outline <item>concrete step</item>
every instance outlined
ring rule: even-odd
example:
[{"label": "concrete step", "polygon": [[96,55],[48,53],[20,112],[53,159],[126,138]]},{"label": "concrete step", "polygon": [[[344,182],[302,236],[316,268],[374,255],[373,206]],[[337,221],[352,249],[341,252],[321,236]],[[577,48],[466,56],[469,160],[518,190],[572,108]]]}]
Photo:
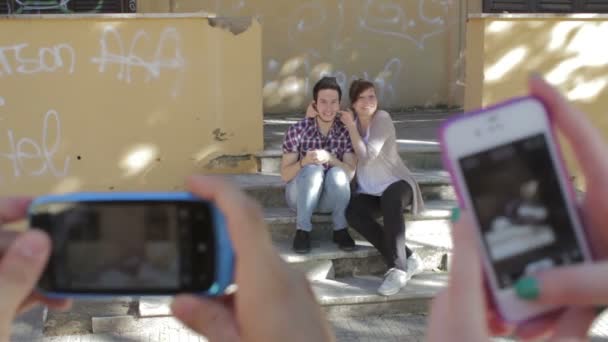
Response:
[{"label": "concrete step", "polygon": [[44,336],[56,336],[86,334],[95,331],[93,326],[94,318],[105,317],[136,316],[138,309],[138,298],[128,297],[117,297],[112,299],[85,300],[79,299],[75,300],[71,309],[67,312],[58,312],[49,310],[44,325]]},{"label": "concrete step", "polygon": [[[298,254],[292,251],[292,242],[295,230],[295,212],[286,208],[269,208],[264,211],[265,220],[271,232],[275,245],[285,260],[309,275],[309,279],[314,279],[319,273],[319,267],[337,278],[355,275],[378,274],[386,272],[386,266],[376,249],[353,229],[349,229],[350,234],[356,241],[356,250],[349,252],[342,251],[331,240],[333,231],[330,215],[313,215],[314,228],[311,234],[311,252],[307,254]],[[406,214],[406,243],[423,259],[426,269],[430,270],[441,269],[446,269],[450,254],[451,246],[450,226],[449,217],[455,202],[451,201],[431,201],[426,204],[426,210],[418,216]],[[328,260],[332,262],[332,270],[328,265],[322,263]]]},{"label": "concrete step", "polygon": [[[288,207],[285,198],[285,184],[278,174],[271,174],[260,173],[256,174],[247,174],[229,175],[226,177],[237,184],[250,195],[257,200],[265,208],[277,208]],[[418,182],[425,200],[456,200],[456,198],[448,173],[440,170],[415,172],[414,176]]]},{"label": "concrete step", "polygon": [[388,315],[402,313],[427,313],[429,303],[447,284],[448,278],[447,273],[439,272],[426,272],[413,277],[398,294],[388,297],[377,294],[377,289],[382,282],[383,278],[378,276],[358,276],[336,280],[321,280],[312,282],[313,291],[330,319],[336,319],[347,316]]},{"label": "concrete step", "polygon": [[[309,280],[332,279],[339,277],[351,276],[354,274],[378,274],[385,271],[386,267],[377,250],[366,241],[356,240],[356,249],[353,251],[344,251],[339,249],[334,243],[329,240],[315,240],[311,241],[312,248],[310,253],[304,254],[295,253],[292,249],[292,239],[288,240],[274,241],[274,244],[283,259],[295,268],[307,274]],[[330,262],[333,270],[324,277],[316,277],[315,271],[318,263]]]},{"label": "concrete step", "polygon": [[[399,148],[399,154],[404,163],[412,170],[420,171],[429,170],[441,170],[443,167],[439,145],[435,144],[423,144],[425,145],[404,146]],[[256,158],[258,162],[258,170],[263,173],[279,173],[282,155],[282,150],[270,149],[257,154]]]},{"label": "concrete step", "polygon": [[[451,209],[457,205],[455,201],[436,200],[425,202],[425,210],[417,216],[410,213],[404,213],[407,228],[406,232],[411,231],[410,227],[423,227],[432,231],[436,226],[441,231],[442,228],[449,224],[449,219],[451,215]],[[275,240],[288,239],[292,237],[295,231],[296,219],[296,212],[288,208],[266,208],[264,211],[265,220]],[[331,220],[331,215],[327,214],[316,214],[312,216],[313,228],[311,235],[313,239],[331,239],[333,230]],[[352,234],[356,236],[359,235],[351,229]],[[420,228],[412,228],[416,230]]]},{"label": "concrete step", "polygon": [[12,325],[11,334],[9,341],[18,342],[23,342],[40,341],[43,337],[44,321],[47,314],[47,309],[41,306],[38,306],[18,316],[17,316]]},{"label": "concrete step", "polygon": [[[377,250],[367,241],[356,240],[356,249],[352,251],[343,251],[330,241],[313,240],[311,253],[305,254],[298,254],[292,251],[292,240],[274,242],[281,254],[282,258],[295,268],[305,273],[310,281],[329,279],[338,279],[347,277],[367,275],[383,275],[387,270],[387,266]],[[451,254],[450,248],[439,244],[431,245],[423,245],[409,239],[407,243],[421,258],[423,262],[423,270],[430,271],[447,270],[447,263]]]},{"label": "concrete step", "polygon": [[[447,274],[442,272],[424,272],[411,279],[407,285],[398,294],[388,297],[381,296],[376,292],[383,279],[381,276],[358,276],[345,278],[338,280],[319,280],[311,282],[313,292],[326,312],[330,320],[356,316],[401,314],[406,313],[426,313],[431,299],[447,285]],[[142,298],[140,304],[141,316],[128,315],[102,316],[91,318],[93,333],[124,333],[133,332],[160,324],[178,326],[179,322],[174,321],[170,316],[169,305],[171,301],[171,297],[161,297],[157,298]],[[146,312],[146,307],[152,308]]]}]

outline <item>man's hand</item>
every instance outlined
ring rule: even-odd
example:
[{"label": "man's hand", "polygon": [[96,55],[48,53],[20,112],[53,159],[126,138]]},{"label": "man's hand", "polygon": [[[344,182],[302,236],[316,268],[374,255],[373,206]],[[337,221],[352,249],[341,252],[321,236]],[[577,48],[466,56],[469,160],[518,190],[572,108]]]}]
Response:
[{"label": "man's hand", "polygon": [[322,165],[329,162],[330,158],[330,153],[324,150],[309,150],[304,158],[301,163],[303,167],[304,166],[312,164],[317,165]]},{"label": "man's hand", "polygon": [[314,150],[309,150],[301,161],[301,165],[304,166],[312,164],[316,164],[316,151]]},{"label": "man's hand", "polygon": [[339,160],[335,154],[331,154],[330,153],[328,162],[330,166],[334,166],[338,165],[343,162]]},{"label": "man's hand", "polygon": [[324,150],[316,150],[315,153],[316,160],[318,165],[323,165],[321,164],[329,163],[331,159],[331,155],[328,151]]}]

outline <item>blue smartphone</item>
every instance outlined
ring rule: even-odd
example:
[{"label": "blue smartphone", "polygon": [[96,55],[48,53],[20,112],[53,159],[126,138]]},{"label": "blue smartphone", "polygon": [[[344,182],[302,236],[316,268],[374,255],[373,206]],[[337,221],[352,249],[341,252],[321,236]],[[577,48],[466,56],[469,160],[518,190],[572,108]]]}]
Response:
[{"label": "blue smartphone", "polygon": [[208,296],[223,295],[233,279],[234,254],[227,230],[224,216],[215,205],[184,192],[110,192],[106,193],[77,193],[42,196],[34,200],[29,209],[29,222],[31,227],[43,230],[52,238],[53,247],[49,261],[38,284],[39,290],[48,296],[61,298],[70,297],[174,295],[180,293],[192,293]]}]

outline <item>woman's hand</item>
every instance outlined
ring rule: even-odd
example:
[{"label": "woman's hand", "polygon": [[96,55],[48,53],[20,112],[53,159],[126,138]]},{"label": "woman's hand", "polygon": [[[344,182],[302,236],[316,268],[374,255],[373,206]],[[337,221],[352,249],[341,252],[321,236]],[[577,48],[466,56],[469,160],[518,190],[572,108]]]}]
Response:
[{"label": "woman's hand", "polygon": [[526,339],[547,337],[551,340],[584,340],[597,314],[597,307],[608,305],[608,264],[605,260],[608,256],[608,216],[608,202],[603,199],[608,190],[608,158],[605,153],[607,149],[602,137],[583,113],[574,108],[563,96],[540,77],[532,77],[529,81],[530,94],[541,100],[550,112],[552,122],[571,144],[578,161],[587,180],[587,191],[581,207],[582,216],[591,249],[597,260],[592,264],[562,267],[542,272],[535,276],[521,279],[514,285],[519,298],[536,302],[565,307],[560,312],[515,326],[501,320],[488,298],[482,282],[480,258],[477,254],[473,224],[469,214],[463,212],[462,218],[453,228],[454,256],[448,289],[436,298],[433,305],[429,333],[430,339],[438,341],[448,339],[474,341],[487,340],[489,335],[503,335],[510,334]]},{"label": "woman's hand", "polygon": [[341,114],[340,117],[341,122],[349,129],[354,128],[356,127],[356,123],[354,118],[354,114],[349,110],[345,110],[347,111],[340,111],[339,113]]}]

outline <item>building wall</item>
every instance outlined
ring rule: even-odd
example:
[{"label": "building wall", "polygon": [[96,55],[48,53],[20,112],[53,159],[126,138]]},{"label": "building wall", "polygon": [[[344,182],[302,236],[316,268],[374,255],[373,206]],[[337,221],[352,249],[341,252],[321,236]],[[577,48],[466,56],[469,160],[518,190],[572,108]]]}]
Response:
[{"label": "building wall", "polygon": [[0,31],[11,33],[0,35],[0,188],[3,194],[37,194],[69,191],[182,190],[185,176],[195,173],[222,173],[255,172],[257,168],[253,155],[263,149],[261,46],[261,26],[253,19],[210,20],[201,16],[179,16],[169,15],[126,17],[71,16],[20,17],[0,19]]},{"label": "building wall", "polygon": [[[595,126],[608,136],[608,118],[605,113],[608,106],[608,44],[603,44],[608,34],[608,15],[478,15],[468,19],[467,30],[467,71],[465,109],[474,109],[513,97],[527,93],[526,83],[528,75],[532,72],[540,73],[551,83],[556,86],[592,120]],[[584,188],[584,180],[569,148],[566,148],[567,159],[578,188]]]},{"label": "building wall", "polygon": [[463,72],[464,6],[458,0],[291,0],[287,1],[257,0],[148,0],[138,2],[138,12],[186,12],[201,11],[221,16],[255,16],[261,20],[263,32],[263,55],[264,109],[267,114],[303,110],[310,100],[312,87],[322,74],[335,75],[345,91],[352,80],[360,77],[375,80],[378,84],[379,95],[384,106],[390,108],[400,108],[416,106],[463,105]]}]

